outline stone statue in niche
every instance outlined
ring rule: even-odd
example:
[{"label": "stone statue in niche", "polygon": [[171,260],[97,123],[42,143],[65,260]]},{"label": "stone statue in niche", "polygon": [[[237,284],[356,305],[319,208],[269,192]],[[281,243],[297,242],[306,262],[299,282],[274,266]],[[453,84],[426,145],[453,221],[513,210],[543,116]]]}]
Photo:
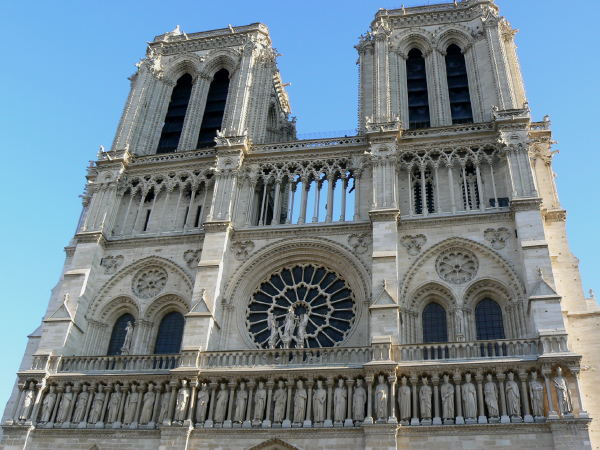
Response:
[{"label": "stone statue in niche", "polygon": [[257,389],[255,394],[254,401],[254,414],[253,419],[258,422],[262,421],[264,416],[265,409],[267,396],[267,392],[264,386],[264,381],[259,381]]},{"label": "stone statue in niche", "polygon": [[175,410],[174,415],[174,421],[178,424],[182,424],[186,417],[187,407],[189,402],[190,396],[190,391],[187,380],[181,380],[181,387],[178,391]]},{"label": "stone statue in niche", "polygon": [[226,383],[222,382],[219,387],[219,390],[216,397],[215,412],[215,417],[214,421],[217,423],[221,423],[225,420],[227,409],[228,404],[229,394]]},{"label": "stone statue in niche", "polygon": [[36,383],[32,381],[28,384],[28,389],[24,391],[21,411],[19,417],[19,421],[25,421],[29,419],[31,412],[33,406],[35,401],[35,389]]},{"label": "stone statue in niche", "polygon": [[428,377],[422,377],[422,385],[419,392],[420,408],[422,420],[423,419],[427,420],[432,418],[432,410],[431,406],[432,398],[432,388],[428,384]]},{"label": "stone statue in niche", "polygon": [[45,397],[42,404],[41,413],[41,418],[40,423],[47,423],[50,419],[53,411],[57,396],[56,391],[56,387],[53,385],[51,385],[48,392]]},{"label": "stone statue in niche", "polygon": [[287,398],[287,394],[285,389],[283,380],[279,380],[277,388],[273,395],[274,406],[273,413],[273,420],[275,423],[279,423],[283,421],[284,417]]},{"label": "stone statue in niche", "polygon": [[161,400],[159,416],[159,423],[163,423],[164,421],[170,419],[166,416],[168,416],[168,412],[170,400],[171,393],[168,390],[168,386],[166,387],[167,391],[161,395]]},{"label": "stone statue in niche", "polygon": [[298,380],[296,384],[296,389],[294,397],[293,412],[294,410],[293,418],[293,422],[300,423],[304,421],[306,410],[307,392],[303,385],[303,380]]},{"label": "stone statue in niche", "polygon": [[125,336],[123,344],[119,352],[123,355],[127,355],[130,353],[132,341],[133,337],[134,327],[131,321],[128,321],[125,330]]},{"label": "stone statue in niche", "polygon": [[461,386],[463,405],[463,412],[465,419],[475,419],[477,416],[477,405],[476,390],[475,386],[471,381],[471,374],[467,373],[465,376],[465,383]]},{"label": "stone statue in niche", "polygon": [[270,349],[275,349],[279,338],[279,332],[276,320],[272,312],[268,312],[267,319],[268,329],[270,334],[269,335],[268,344]]},{"label": "stone statue in niche", "polygon": [[378,383],[376,387],[375,394],[375,409],[377,420],[382,422],[387,421],[388,388],[385,379],[384,375],[378,375]]},{"label": "stone statue in niche", "polygon": [[455,389],[453,385],[449,381],[449,375],[444,373],[443,378],[443,382],[440,388],[441,397],[442,403],[442,415],[444,420],[454,420],[455,415],[454,400]]},{"label": "stone statue in niche", "polygon": [[488,415],[489,417],[494,418],[499,417],[498,398],[497,386],[493,380],[492,374],[487,374],[486,379],[487,380],[484,386],[484,398],[487,409]]},{"label": "stone statue in niche", "polygon": [[536,417],[544,417],[544,386],[537,378],[537,372],[532,370],[531,374],[531,378],[529,384],[529,388],[533,415]]},{"label": "stone statue in niche", "polygon": [[294,336],[293,336],[296,326],[297,319],[294,311],[293,307],[290,306],[284,320],[284,329],[281,335],[281,339],[283,343],[283,348],[287,349],[290,348],[290,344]]},{"label": "stone statue in niche", "polygon": [[104,403],[106,397],[106,393],[104,391],[104,387],[102,384],[98,384],[96,393],[92,402],[88,418],[88,423],[95,424],[101,420],[101,414]]},{"label": "stone statue in niche", "polygon": [[121,387],[119,384],[115,384],[114,391],[111,395],[109,401],[108,408],[107,423],[112,423],[118,421],[119,409],[121,401],[122,396]]},{"label": "stone statue in niche", "polygon": [[196,422],[201,423],[205,422],[209,401],[210,395],[208,389],[208,383],[202,383],[197,395],[196,418]]},{"label": "stone statue in niche", "polygon": [[57,414],[56,418],[56,422],[58,423],[69,422],[68,412],[69,414],[71,404],[73,400],[73,394],[71,386],[67,385],[65,388],[65,392],[63,393]]},{"label": "stone statue in niche", "polygon": [[323,383],[322,380],[317,380],[317,385],[314,391],[313,396],[313,419],[315,423],[320,423],[324,422],[325,418],[325,409],[326,395],[326,391],[323,387]]},{"label": "stone statue in niche", "polygon": [[506,396],[507,412],[510,417],[520,417],[521,413],[520,394],[518,384],[514,380],[514,375],[511,371],[507,375],[507,380],[505,386]]},{"label": "stone statue in niche", "polygon": [[244,381],[241,381],[239,387],[236,398],[235,407],[234,422],[242,423],[244,421],[247,403],[248,397],[248,392],[246,388],[246,385]]},{"label": "stone statue in niche", "polygon": [[127,397],[123,420],[123,424],[132,424],[135,420],[135,415],[140,395],[135,384],[131,384],[131,391]]},{"label": "stone statue in niche", "polygon": [[561,415],[568,415],[572,414],[573,409],[572,402],[567,383],[566,379],[562,376],[562,370],[559,366],[556,370],[556,377],[554,377],[553,381],[556,391],[558,403],[558,408]]},{"label": "stone statue in niche", "polygon": [[309,317],[308,314],[302,314],[300,318],[299,323],[297,329],[296,336],[294,339],[296,343],[296,348],[303,349],[305,341],[306,333],[306,329],[308,322]]},{"label": "stone statue in niche", "polygon": [[149,382],[147,391],[143,397],[142,408],[140,416],[139,423],[145,425],[152,421],[153,409],[156,397],[156,393],[154,390],[154,385]]},{"label": "stone statue in niche", "polygon": [[411,392],[410,388],[407,384],[407,379],[404,375],[400,380],[400,385],[398,389],[398,403],[400,414],[400,419],[403,421],[409,421],[411,417]]},{"label": "stone statue in niche", "polygon": [[354,390],[352,402],[353,416],[354,420],[360,422],[364,421],[365,417],[365,406],[367,398],[366,397],[366,392],[363,386],[363,381],[360,377],[356,381],[356,386]]},{"label": "stone statue in niche", "polygon": [[456,309],[455,312],[455,320],[456,334],[462,336],[464,333],[463,329],[464,327],[464,318],[463,311],[460,309]]},{"label": "stone statue in niche", "polygon": [[73,415],[72,422],[77,424],[83,421],[85,414],[87,405],[89,398],[89,393],[87,389],[87,385],[84,384],[82,387],[82,391],[78,395]]},{"label": "stone statue in niche", "polygon": [[334,406],[334,421],[339,423],[344,421],[345,417],[346,408],[347,400],[347,394],[346,390],[344,386],[344,381],[341,377],[338,381],[338,385],[335,389],[333,398]]}]

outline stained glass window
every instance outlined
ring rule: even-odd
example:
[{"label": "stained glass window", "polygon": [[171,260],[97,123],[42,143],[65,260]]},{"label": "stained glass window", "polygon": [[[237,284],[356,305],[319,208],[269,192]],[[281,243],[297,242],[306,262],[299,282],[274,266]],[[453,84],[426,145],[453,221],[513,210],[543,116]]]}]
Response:
[{"label": "stained glass window", "polygon": [[446,342],[448,341],[446,310],[438,303],[432,302],[425,307],[422,314],[423,338],[423,343]]},{"label": "stained glass window", "polygon": [[486,298],[479,302],[475,309],[477,340],[485,340],[504,339],[505,337],[503,322],[502,311],[498,303],[493,300]]},{"label": "stained glass window", "polygon": [[183,334],[184,324],[184,317],[178,312],[172,312],[165,315],[161,321],[156,340],[154,354],[166,354],[179,353]]}]

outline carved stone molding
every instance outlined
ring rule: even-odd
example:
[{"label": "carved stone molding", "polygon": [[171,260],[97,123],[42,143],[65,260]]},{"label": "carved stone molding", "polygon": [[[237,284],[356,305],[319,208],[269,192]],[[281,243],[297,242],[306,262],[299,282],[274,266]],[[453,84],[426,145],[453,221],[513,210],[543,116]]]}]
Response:
[{"label": "carved stone molding", "polygon": [[164,289],[169,274],[162,267],[156,266],[150,266],[152,267],[145,268],[139,271],[134,277],[132,283],[132,291],[138,296],[142,298],[150,298],[156,296]]},{"label": "carved stone molding", "polygon": [[510,236],[510,232],[506,227],[501,227],[497,229],[489,228],[484,231],[484,238],[490,243],[491,247],[497,250],[503,249],[506,245],[506,242]]},{"label": "carved stone molding", "polygon": [[187,266],[191,269],[193,269],[197,266],[200,259],[201,254],[202,250],[200,249],[191,249],[184,252],[183,257],[184,261],[185,261]]},{"label": "carved stone molding", "polygon": [[243,241],[234,241],[231,246],[234,257],[238,260],[243,260],[247,258],[251,253],[254,250],[255,246],[254,242],[250,240]]},{"label": "carved stone molding", "polygon": [[436,271],[442,280],[455,284],[463,284],[471,280],[476,275],[478,268],[478,260],[474,253],[468,250],[459,248],[451,248],[439,255],[436,261]]},{"label": "carved stone molding", "polygon": [[106,274],[111,274],[115,273],[122,264],[124,260],[123,255],[117,255],[115,256],[107,256],[101,259],[100,265],[104,268]]},{"label": "carved stone molding", "polygon": [[418,254],[427,240],[426,236],[422,234],[416,235],[406,235],[401,238],[401,244],[406,248],[408,253],[414,256]]},{"label": "carved stone molding", "polygon": [[366,233],[354,233],[348,236],[348,243],[353,249],[356,254],[363,254],[368,251],[372,241],[371,237],[369,233],[365,232]]}]

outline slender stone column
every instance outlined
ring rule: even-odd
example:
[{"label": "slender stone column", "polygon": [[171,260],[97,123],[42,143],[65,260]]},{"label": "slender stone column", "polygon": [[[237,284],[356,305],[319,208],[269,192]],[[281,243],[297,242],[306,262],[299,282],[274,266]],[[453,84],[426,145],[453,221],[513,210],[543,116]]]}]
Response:
[{"label": "slender stone column", "polygon": [[256,386],[256,382],[254,380],[250,380],[247,384],[248,388],[248,398],[246,410],[246,418],[242,425],[245,428],[251,428],[252,424],[252,418],[251,414],[253,399],[254,390]]},{"label": "slender stone column", "polygon": [[90,386],[89,391],[89,395],[84,416],[82,423],[82,424],[79,425],[83,428],[87,427],[89,413],[95,396],[96,390],[96,383],[95,383]]},{"label": "slender stone column", "polygon": [[348,179],[345,174],[344,174],[341,181],[342,185],[342,195],[340,209],[340,217],[339,221],[341,222],[345,222],[346,210],[346,202],[348,183]]},{"label": "slender stone column", "polygon": [[456,213],[456,209],[455,194],[453,176],[453,169],[451,164],[447,165],[448,171],[448,186],[450,193],[451,211],[452,213]]},{"label": "slender stone column", "polygon": [[312,418],[312,392],[314,384],[314,379],[310,379],[306,381],[307,389],[307,399],[306,414],[305,419],[303,423],[303,427],[311,427],[312,425],[311,416]]},{"label": "slender stone column", "polygon": [[367,389],[367,415],[362,423],[368,425],[373,424],[372,409],[373,400],[372,397],[372,386],[374,378],[372,375],[366,375],[365,378],[365,382]]},{"label": "slender stone column", "polygon": [[332,412],[332,401],[333,387],[334,381],[332,377],[328,377],[326,382],[327,386],[327,412],[326,419],[324,422],[324,427],[333,427]]},{"label": "slender stone column", "polygon": [[304,224],[306,220],[307,198],[310,185],[308,182],[308,177],[304,176],[301,179],[302,185],[301,202],[301,206],[300,215],[298,220],[298,224]]},{"label": "slender stone column", "polygon": [[209,409],[208,414],[208,418],[204,425],[204,428],[212,428],[214,424],[213,419],[215,400],[216,389],[218,385],[218,383],[214,381],[211,381],[210,384],[211,391],[210,398]]},{"label": "slender stone column", "polygon": [[418,416],[417,401],[417,386],[418,378],[413,374],[410,378],[411,385],[412,401],[412,416],[410,424],[413,425],[418,425],[420,424]]},{"label": "slender stone column", "polygon": [[478,423],[483,424],[487,423],[487,419],[485,415],[484,406],[483,387],[482,389],[483,375],[480,373],[476,373],[475,380],[477,384],[478,409]]},{"label": "slender stone column", "polygon": [[53,427],[52,426],[55,421],[59,406],[62,399],[62,395],[64,391],[64,385],[60,385],[56,387],[57,395],[57,396],[51,417],[50,422],[47,426],[49,428]]},{"label": "slender stone column", "polygon": [[272,395],[273,391],[274,383],[273,379],[269,379],[266,384],[268,390],[267,392],[266,417],[262,424],[262,428],[267,428],[271,426],[271,415]]},{"label": "slender stone column", "polygon": [[484,192],[483,191],[484,187],[482,183],[482,180],[480,170],[480,166],[478,162],[477,164],[475,164],[476,173],[476,177],[478,185],[478,190],[480,207],[481,211],[485,210],[484,196]]},{"label": "slender stone column", "polygon": [[154,402],[153,407],[153,411],[152,415],[151,422],[147,424],[149,428],[151,426],[153,427],[158,421],[159,409],[160,401],[162,393],[162,387],[160,383],[155,383],[155,391],[156,393]]},{"label": "slender stone column", "polygon": [[361,185],[360,180],[362,172],[362,169],[357,169],[353,172],[354,184],[354,192],[355,196],[354,201],[354,213],[353,220],[356,221],[360,220],[360,204],[361,200],[360,193],[360,187]]},{"label": "slender stone column", "polygon": [[390,397],[389,395],[390,403],[389,409],[390,415],[389,413],[388,423],[397,424],[397,420],[395,412],[396,408],[396,373],[388,376],[388,380],[390,389]]},{"label": "slender stone column", "polygon": [[65,427],[70,427],[71,417],[72,419],[73,412],[81,387],[79,383],[75,383],[75,384],[72,389],[73,394],[73,398],[70,405],[67,415],[66,419],[62,426]]},{"label": "slender stone column", "polygon": [[281,180],[278,178],[275,183],[274,206],[272,224],[277,225],[280,223],[281,209]]},{"label": "slender stone column", "polygon": [[171,425],[173,418],[174,411],[176,403],[177,394],[177,390],[179,382],[175,380],[170,381],[171,392],[169,402],[168,417],[165,419],[168,423],[168,425]]},{"label": "slender stone column", "polygon": [[353,386],[356,381],[351,378],[346,379],[347,393],[347,417],[344,423],[344,426],[351,427],[354,425],[353,421],[352,406]]},{"label": "slender stone column", "polygon": [[331,223],[333,219],[333,198],[335,183],[335,174],[327,174],[328,187],[327,198],[327,203],[326,222]]},{"label": "slender stone column", "polygon": [[282,423],[282,427],[287,428],[291,428],[291,408],[293,399],[292,396],[292,389],[294,382],[293,378],[289,378],[286,382],[287,386],[287,395],[286,414],[285,419]]},{"label": "slender stone column", "polygon": [[34,404],[32,409],[31,414],[28,418],[27,422],[35,425],[37,421],[40,407],[41,407],[43,397],[46,386],[46,382],[45,380],[39,383],[36,383],[36,396]]},{"label": "slender stone column", "polygon": [[461,376],[458,372],[454,374],[453,379],[455,386],[455,393],[456,397],[455,406],[456,417],[455,424],[463,424],[465,423],[462,411],[461,385]]},{"label": "slender stone column", "polygon": [[579,377],[580,369],[579,367],[572,366],[568,368],[573,375],[575,382],[575,386],[579,404],[579,411],[577,416],[580,418],[589,418],[588,412],[585,409],[583,396],[580,389]]},{"label": "slender stone column", "polygon": [[12,422],[9,424],[18,423],[18,418],[20,410],[20,406],[22,398],[23,393],[26,388],[26,383],[24,382],[19,382],[18,385],[18,392],[17,399],[13,407],[13,411],[11,415],[12,417]]},{"label": "slender stone column", "polygon": [[527,373],[523,370],[518,373],[520,384],[521,397],[523,409],[523,416],[524,422],[529,423],[533,423],[534,419],[530,411],[529,396],[527,386]]},{"label": "slender stone column", "polygon": [[313,213],[312,222],[315,223],[319,221],[319,216],[318,218],[319,211],[320,197],[320,193],[322,185],[320,181],[321,180],[316,179],[315,182],[314,204],[314,208]]},{"label": "slender stone column", "polygon": [[500,399],[501,419],[501,423],[510,423],[510,419],[507,414],[505,392],[504,381],[507,376],[503,373],[497,373],[497,377],[499,385],[499,390],[498,394]]},{"label": "slender stone column", "polygon": [[435,373],[432,377],[432,381],[434,394],[433,403],[434,401],[434,412],[433,425],[442,425],[442,420],[440,416],[440,409],[439,386],[439,375]]},{"label": "slender stone column", "polygon": [[197,392],[198,382],[197,380],[193,380],[189,383],[191,387],[191,395],[188,408],[187,418],[183,425],[186,426],[192,427],[194,422],[194,414]]},{"label": "slender stone column", "polygon": [[229,401],[228,405],[227,418],[223,423],[223,428],[232,428],[232,418],[233,406],[235,394],[235,389],[237,385],[237,381],[232,381],[228,383],[229,391],[229,397],[228,401]]},{"label": "slender stone column", "polygon": [[103,390],[105,394],[105,396],[100,416],[99,421],[96,423],[95,428],[103,428],[104,426],[104,420],[109,401],[109,399],[113,390],[111,382],[110,384],[109,382]]},{"label": "slender stone column", "polygon": [[546,395],[548,402],[548,419],[559,419],[558,414],[554,407],[554,402],[552,397],[552,393],[550,385],[550,379],[549,377],[551,373],[551,369],[548,367],[542,367],[542,374],[544,378],[546,389]]}]

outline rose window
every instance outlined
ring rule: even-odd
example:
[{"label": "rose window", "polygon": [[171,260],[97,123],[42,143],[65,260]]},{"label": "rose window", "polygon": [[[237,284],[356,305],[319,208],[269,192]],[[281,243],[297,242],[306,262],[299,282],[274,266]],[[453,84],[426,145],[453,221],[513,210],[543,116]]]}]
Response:
[{"label": "rose window", "polygon": [[354,295],[344,279],[334,272],[326,268],[310,264],[285,268],[273,274],[266,280],[262,282],[252,296],[247,309],[247,328],[255,343],[261,348],[303,348],[332,347],[342,342],[351,328],[355,317],[355,304]]},{"label": "rose window", "polygon": [[137,273],[133,280],[132,287],[133,292],[139,297],[144,298],[149,298],[153,297],[162,291],[166,284],[168,276],[167,272],[161,267],[156,266],[154,267],[150,267],[142,270]]},{"label": "rose window", "polygon": [[436,268],[439,276],[444,280],[454,284],[461,284],[469,281],[476,275],[478,268],[478,262],[476,256],[469,251],[462,249],[450,249],[439,256],[436,262]]}]

